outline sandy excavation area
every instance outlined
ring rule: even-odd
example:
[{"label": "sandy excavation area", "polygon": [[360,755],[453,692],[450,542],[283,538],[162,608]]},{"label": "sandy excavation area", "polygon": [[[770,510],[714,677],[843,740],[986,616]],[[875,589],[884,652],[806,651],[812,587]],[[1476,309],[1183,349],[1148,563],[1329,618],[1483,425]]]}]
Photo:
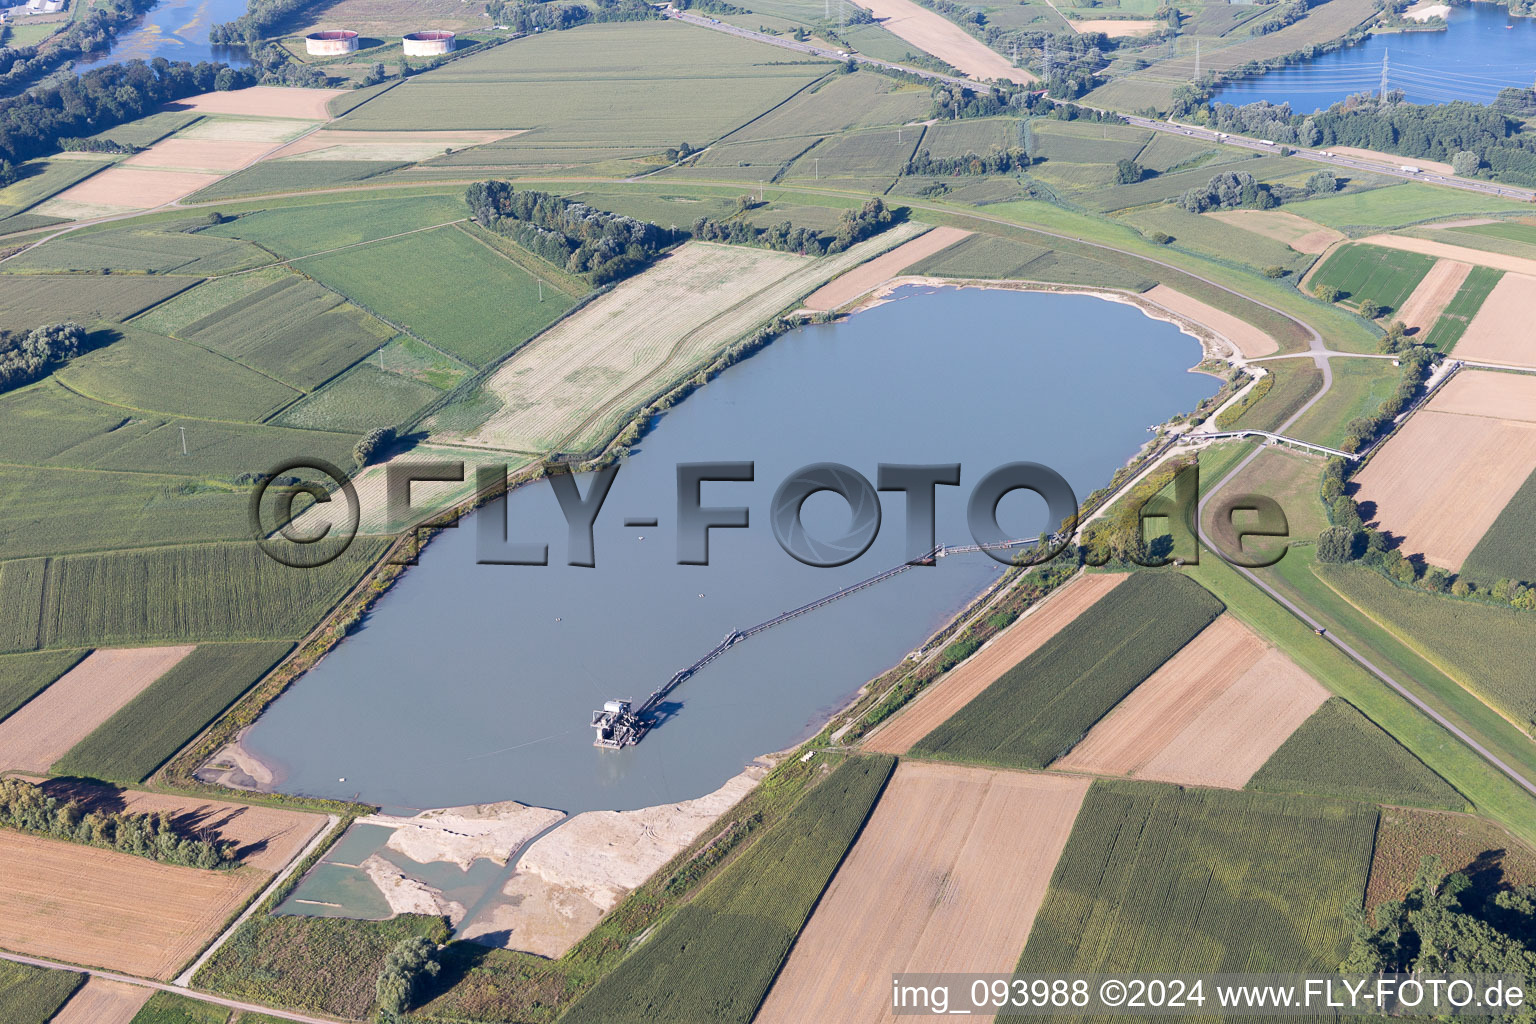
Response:
[{"label": "sandy excavation area", "polygon": [[0,771],[9,768],[42,773],[80,741],[195,649],[192,644],[166,647],[97,650],[0,724]]},{"label": "sandy excavation area", "polygon": [[1455,572],[1536,466],[1536,378],[1516,374],[1463,370],[1417,413],[1358,474],[1356,500],[1374,507],[1365,509],[1382,529],[1402,539],[1403,554],[1421,553],[1427,562]]},{"label": "sandy excavation area", "polygon": [[49,1024],[130,1024],[144,1004],[149,1000],[153,990],[143,986],[91,977],[50,1020]]},{"label": "sandy excavation area", "polygon": [[942,16],[909,0],[859,0],[859,5],[867,8],[886,29],[919,49],[942,59],[969,76],[978,80],[999,79],[1027,85],[1036,81],[1035,76],[1020,68],[1013,67],[1008,60]]},{"label": "sandy excavation area", "polygon": [[1433,326],[1447,305],[1452,300],[1472,269],[1472,264],[1441,258],[1432,267],[1406,300],[1395,318],[1401,321],[1410,334],[1421,335]]},{"label": "sandy excavation area", "polygon": [[167,981],[218,933],[228,919],[271,876],[249,868],[215,872],[163,864],[129,854],[0,830],[0,948]]},{"label": "sandy excavation area", "polygon": [[451,926],[457,928],[468,910],[463,904],[445,897],[441,891],[405,874],[394,864],[377,854],[373,854],[364,860],[359,866],[383,896],[390,909],[392,915],[413,914],[447,918]]},{"label": "sandy excavation area", "polygon": [[1052,768],[1194,785],[1241,788],[1303,722],[1327,699],[1330,693],[1279,651],[1270,647],[1233,616],[1222,615],[1101,719],[1069,754]]},{"label": "sandy excavation area", "polygon": [[902,710],[864,740],[864,748],[881,753],[905,754],[920,740],[972,700],[1008,670],[1017,665],[1129,576],[1124,574],[1095,574],[1081,575],[1043,601],[930,686]]},{"label": "sandy excavation area", "polygon": [[1299,252],[1307,254],[1320,254],[1346,237],[1343,233],[1292,213],[1281,211],[1229,210],[1212,212],[1205,215],[1235,226],[1279,241]]},{"label": "sandy excavation area", "polygon": [[869,293],[914,264],[945,249],[974,232],[942,225],[860,266],[823,286],[806,299],[804,306],[817,312],[836,309]]},{"label": "sandy excavation area", "polygon": [[866,826],[803,931],[754,1021],[758,1024],[798,1024],[823,1021],[853,1024],[906,1020],[891,1015],[891,975],[896,972],[1013,972],[1090,783],[1084,779],[905,761],[900,763]]},{"label": "sandy excavation area", "polygon": [[682,851],[746,796],[768,770],[763,764],[754,764],[712,793],[698,799],[628,811],[595,811],[578,814],[531,845],[518,860],[513,874],[503,888],[504,901],[478,915],[461,930],[459,937],[557,958],[588,933],[609,909]]},{"label": "sandy excavation area", "polygon": [[1376,245],[1484,266],[1530,276],[1536,276],[1536,259],[1515,256],[1465,247],[1431,240],[1399,235],[1380,234],[1360,239],[1360,243]]},{"label": "sandy excavation area", "polygon": [[348,94],[351,90],[335,89],[306,89],[271,86],[257,86],[239,90],[201,94],[166,104],[164,110],[195,111],[206,114],[225,114],[322,120],[330,120],[327,104],[335,97]]},{"label": "sandy excavation area", "polygon": [[562,811],[529,806],[513,801],[429,810],[412,817],[371,815],[358,819],[358,824],[381,825],[395,830],[385,845],[419,863],[441,861],[455,864],[467,872],[477,858],[486,858],[503,865],[529,840],[565,817]]},{"label": "sandy excavation area", "polygon": [[1455,358],[1515,366],[1536,367],[1536,335],[1532,328],[1536,321],[1536,278],[1508,272],[1499,280],[1469,324],[1454,349]]},{"label": "sandy excavation area", "polygon": [[1236,347],[1244,358],[1254,358],[1273,354],[1279,350],[1278,342],[1257,327],[1231,314],[1218,309],[1166,286],[1159,284],[1140,296],[1165,309],[1188,319],[1215,332]]}]

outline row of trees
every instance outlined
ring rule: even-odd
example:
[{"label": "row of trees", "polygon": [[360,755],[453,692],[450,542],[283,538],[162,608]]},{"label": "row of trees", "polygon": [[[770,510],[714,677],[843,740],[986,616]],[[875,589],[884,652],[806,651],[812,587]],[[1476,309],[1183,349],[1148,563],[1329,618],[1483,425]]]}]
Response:
[{"label": "row of trees", "polygon": [[233,21],[213,25],[210,30],[210,42],[214,45],[244,46],[253,47],[264,38],[272,35],[277,26],[287,18],[309,4],[313,0],[247,0],[247,12]]},{"label": "row of trees", "polygon": [[112,849],[162,862],[207,869],[231,866],[235,860],[235,844],[180,835],[170,813],[139,814],[117,811],[85,811],[77,800],[63,801],[45,794],[39,786],[17,779],[0,779],[0,826],[69,841]]},{"label": "row of trees", "polygon": [[81,75],[35,87],[22,95],[0,101],[0,159],[18,162],[53,151],[61,138],[86,136],[146,115],[163,104],[203,92],[242,88],[257,81],[253,73],[214,63],[171,62],[157,57],[151,64],[136,60],[95,69]]},{"label": "row of trees", "polygon": [[814,255],[840,252],[859,242],[882,231],[894,221],[893,214],[880,197],[873,197],[865,202],[859,210],[845,210],[841,215],[838,226],[830,236],[811,229],[792,226],[788,221],[766,228],[759,228],[743,220],[720,221],[702,217],[693,224],[692,234],[696,239],[758,246],[775,250]]},{"label": "row of trees", "polygon": [[1004,173],[1023,170],[1030,166],[1032,160],[1023,147],[1004,148],[995,146],[985,154],[970,152],[950,157],[934,158],[928,149],[921,150],[906,163],[902,173],[913,175],[974,175]]},{"label": "row of trees", "polygon": [[63,30],[31,46],[9,47],[0,48],[0,92],[13,92],[39,80],[60,67],[86,54],[109,50],[117,30],[155,4],[158,0],[106,0],[106,2],[92,7]]},{"label": "row of trees", "polygon": [[619,280],[642,269],[662,250],[681,240],[676,232],[624,215],[610,213],[549,193],[532,190],[517,191],[506,181],[485,181],[470,185],[465,198],[476,220],[574,274],[587,274],[597,286]]},{"label": "row of trees", "polygon": [[23,336],[0,333],[0,393],[35,381],[79,354],[85,342],[85,331],[77,324],[69,322],[37,327]]},{"label": "row of trees", "polygon": [[485,6],[494,24],[507,27],[517,32],[556,31],[575,27],[582,24],[656,19],[660,16],[656,10],[643,0],[594,0],[591,5],[578,4],[564,5],[550,3],[497,0],[493,0]]},{"label": "row of trees", "polygon": [[1178,205],[1189,212],[1197,214],[1212,210],[1243,208],[1254,209],[1269,209],[1279,204],[1272,192],[1271,187],[1257,181],[1252,174],[1241,171],[1226,171],[1214,175],[1205,186],[1198,186],[1188,190],[1178,198]]}]

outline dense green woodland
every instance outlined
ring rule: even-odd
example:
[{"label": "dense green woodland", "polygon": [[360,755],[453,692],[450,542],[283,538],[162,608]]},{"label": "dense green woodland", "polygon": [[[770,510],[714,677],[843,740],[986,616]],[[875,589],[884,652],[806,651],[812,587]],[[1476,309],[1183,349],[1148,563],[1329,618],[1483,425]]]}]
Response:
[{"label": "dense green woodland", "polygon": [[57,839],[107,848],[166,863],[209,869],[230,866],[235,862],[235,844],[180,835],[169,813],[139,814],[108,810],[85,810],[77,800],[62,801],[45,793],[41,787],[18,779],[0,779],[0,826]]}]

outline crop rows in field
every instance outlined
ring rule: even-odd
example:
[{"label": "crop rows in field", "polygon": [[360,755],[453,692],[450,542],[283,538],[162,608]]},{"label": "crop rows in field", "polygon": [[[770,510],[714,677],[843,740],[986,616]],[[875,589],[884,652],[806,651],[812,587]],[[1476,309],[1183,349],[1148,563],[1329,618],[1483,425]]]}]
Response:
[{"label": "crop rows in field", "polygon": [[1455,295],[1426,334],[1425,342],[1443,352],[1450,352],[1462,336],[1494,288],[1504,276],[1504,271],[1486,267],[1473,266]]},{"label": "crop rows in field", "polygon": [[259,680],[292,646],[288,642],[200,645],[72,748],[51,770],[52,774],[102,779],[131,785],[147,778]]},{"label": "crop rows in field", "polygon": [[[852,74],[836,76],[805,90],[728,136],[725,141],[733,144],[774,139],[800,139],[808,143],[814,137],[862,128],[906,123],[928,117],[931,106],[930,90],[905,86],[877,73],[860,71]],[[915,127],[910,130],[915,135],[920,129]]]},{"label": "crop rows in field", "polygon": [[271,193],[311,190],[359,182],[405,166],[398,161],[358,160],[302,160],[281,159],[263,161],[220,180],[189,197],[187,202],[208,202],[232,197],[255,196]]},{"label": "crop rows in field", "polygon": [[1021,973],[1305,972],[1333,973],[1346,952],[1353,929],[1349,911],[1362,905],[1378,815],[1375,806],[1308,796],[1289,796],[1100,780],[1091,788],[1018,965]]},{"label": "crop rows in field", "polygon": [[1341,697],[1330,698],[1289,738],[1248,782],[1248,789],[1271,792],[1313,794],[1405,805],[1467,810],[1466,799],[1415,756]]},{"label": "crop rows in field", "polygon": [[45,200],[110,165],[110,160],[51,159],[30,161],[21,166],[23,177],[15,183],[0,190],[0,213],[19,213]]},{"label": "crop rows in field", "polygon": [[1434,258],[1422,254],[1361,244],[1349,244],[1336,249],[1312,275],[1309,285],[1313,292],[1330,285],[1338,290],[1342,299],[1358,304],[1369,301],[1384,307],[1389,311],[1397,311],[1434,264]]},{"label": "crop rows in field", "polygon": [[800,156],[785,172],[785,179],[895,177],[914,153],[921,131],[917,128],[897,128],[856,132],[827,138]]},{"label": "crop rows in field", "polygon": [[1110,592],[917,744],[913,752],[945,759],[1009,767],[1042,768],[1068,752],[1103,716],[1222,613],[1223,604],[1187,577],[1172,573],[1139,573]]},{"label": "crop rows in field", "polygon": [[379,426],[397,426],[408,422],[416,412],[428,405],[443,393],[439,390],[410,376],[381,369],[373,360],[358,364],[322,388],[282,412],[271,422],[282,426],[365,432]]},{"label": "crop rows in field", "polygon": [[0,564],[0,597],[8,611],[0,639],[0,650],[21,651],[42,648],[145,644],[197,640],[293,639],[308,630],[357,582],[383,550],[384,542],[358,538],[339,558],[320,568],[300,569],[284,567],[250,543],[192,545],[22,560]]},{"label": "crop rows in field", "polygon": [[950,121],[941,121],[928,127],[923,136],[918,148],[927,151],[936,159],[959,157],[968,153],[985,154],[994,148],[1022,147],[1022,122],[1014,118],[980,118]]},{"label": "crop rows in field", "polygon": [[1529,666],[1536,661],[1536,632],[1529,627],[1529,613],[1463,600],[1454,601],[1394,584],[1378,573],[1358,567],[1318,565],[1313,570],[1336,593],[1458,683],[1508,715],[1527,732],[1536,731],[1536,693],[1530,685]]},{"label": "crop rows in field", "polygon": [[8,271],[91,272],[103,270],[203,276],[254,267],[270,261],[271,257],[255,247],[233,239],[217,237],[207,232],[192,233],[133,229],[114,229],[85,233],[73,233],[59,237],[13,258],[5,266]]},{"label": "crop rows in field", "polygon": [[75,665],[87,652],[79,650],[0,655],[0,721],[5,718]]},{"label": "crop rows in field", "polygon": [[37,326],[69,320],[85,323],[96,320],[124,320],[186,288],[194,281],[186,278],[91,276],[0,276],[0,330],[25,331]]},{"label": "crop rows in field", "polygon": [[894,766],[895,758],[873,755],[846,760],[689,903],[683,906],[561,1018],[569,1024],[708,1020],[725,1024],[750,1021],[805,921],[863,825]]},{"label": "crop rows in field", "polygon": [[1032,125],[1035,142],[1034,155],[1049,161],[1090,164],[1115,164],[1118,160],[1135,158],[1154,134],[1149,130],[1120,125],[1039,120]]},{"label": "crop rows in field", "polygon": [[260,211],[244,215],[202,233],[244,239],[271,250],[286,259],[308,255],[466,218],[468,213],[459,189],[452,195],[430,195],[399,198],[358,200],[329,197],[307,202],[284,201]]},{"label": "crop rows in field", "polygon": [[1492,525],[1478,542],[1462,565],[1461,574],[1489,586],[1502,578],[1536,583],[1536,551],[1531,540],[1536,534],[1536,473],[1533,473],[1505,506]]},{"label": "crop rows in field", "polygon": [[472,433],[470,441],[490,447],[535,451],[560,447],[578,451],[603,441],[628,411],[826,281],[915,235],[919,227],[899,224],[837,255],[807,257],[755,248],[691,242],[645,273],[630,279],[565,320],[495,372],[484,388],[502,402],[502,407]]},{"label": "crop rows in field", "polygon": [[83,973],[35,967],[8,961],[0,961],[0,1007],[4,1007],[7,1024],[45,1024],[87,979]]}]

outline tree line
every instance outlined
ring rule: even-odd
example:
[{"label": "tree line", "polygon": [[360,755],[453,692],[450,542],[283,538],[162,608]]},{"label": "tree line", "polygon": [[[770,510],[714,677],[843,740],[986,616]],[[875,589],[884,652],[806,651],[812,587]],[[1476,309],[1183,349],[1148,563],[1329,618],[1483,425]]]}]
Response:
[{"label": "tree line", "polygon": [[841,252],[867,238],[874,236],[894,222],[894,215],[879,196],[866,200],[859,210],[846,210],[841,214],[837,228],[829,236],[811,228],[793,226],[787,221],[765,228],[757,227],[741,219],[724,221],[701,217],[692,226],[692,237],[702,240],[756,246],[781,251],[818,255]]},{"label": "tree line", "polygon": [[158,57],[151,63],[135,60],[94,69],[82,75],[40,85],[19,96],[0,100],[0,158],[16,163],[54,151],[62,138],[90,135],[151,113],[163,104],[203,92],[242,88],[255,82],[255,74],[216,63],[173,62]]},{"label": "tree line", "polygon": [[679,233],[631,217],[610,213],[549,193],[525,189],[517,192],[507,181],[482,181],[469,186],[464,197],[476,221],[574,274],[586,274],[595,286],[619,280],[643,269],[664,249],[681,240]]},{"label": "tree line", "polygon": [[269,35],[285,19],[313,1],[311,0],[247,0],[247,12],[231,22],[215,24],[210,28],[209,41],[214,45],[253,46]]},{"label": "tree line", "polygon": [[591,0],[591,5],[579,4],[563,5],[526,0],[493,0],[485,6],[493,23],[522,33],[563,30],[590,23],[602,23],[656,19],[661,16],[654,8],[643,0]]},{"label": "tree line", "polygon": [[110,49],[117,30],[154,5],[159,0],[107,0],[103,4],[93,7],[62,31],[54,34],[34,45],[14,47],[0,47],[0,92],[13,92],[41,79],[63,65],[87,54]]},{"label": "tree line", "polygon": [[165,863],[208,869],[226,867],[235,864],[235,843],[180,835],[170,813],[138,814],[121,811],[85,811],[78,800],[63,801],[45,794],[40,787],[20,779],[0,779],[0,826],[72,842],[111,849]]},{"label": "tree line", "polygon": [[77,324],[68,322],[37,327],[23,336],[0,331],[0,393],[34,382],[79,354],[85,341],[85,331]]},{"label": "tree line", "polygon": [[911,175],[974,175],[1006,173],[1028,169],[1032,161],[1024,147],[1010,147],[1006,148],[994,146],[985,154],[970,152],[951,157],[934,158],[928,149],[919,150],[904,166],[901,173]]}]

